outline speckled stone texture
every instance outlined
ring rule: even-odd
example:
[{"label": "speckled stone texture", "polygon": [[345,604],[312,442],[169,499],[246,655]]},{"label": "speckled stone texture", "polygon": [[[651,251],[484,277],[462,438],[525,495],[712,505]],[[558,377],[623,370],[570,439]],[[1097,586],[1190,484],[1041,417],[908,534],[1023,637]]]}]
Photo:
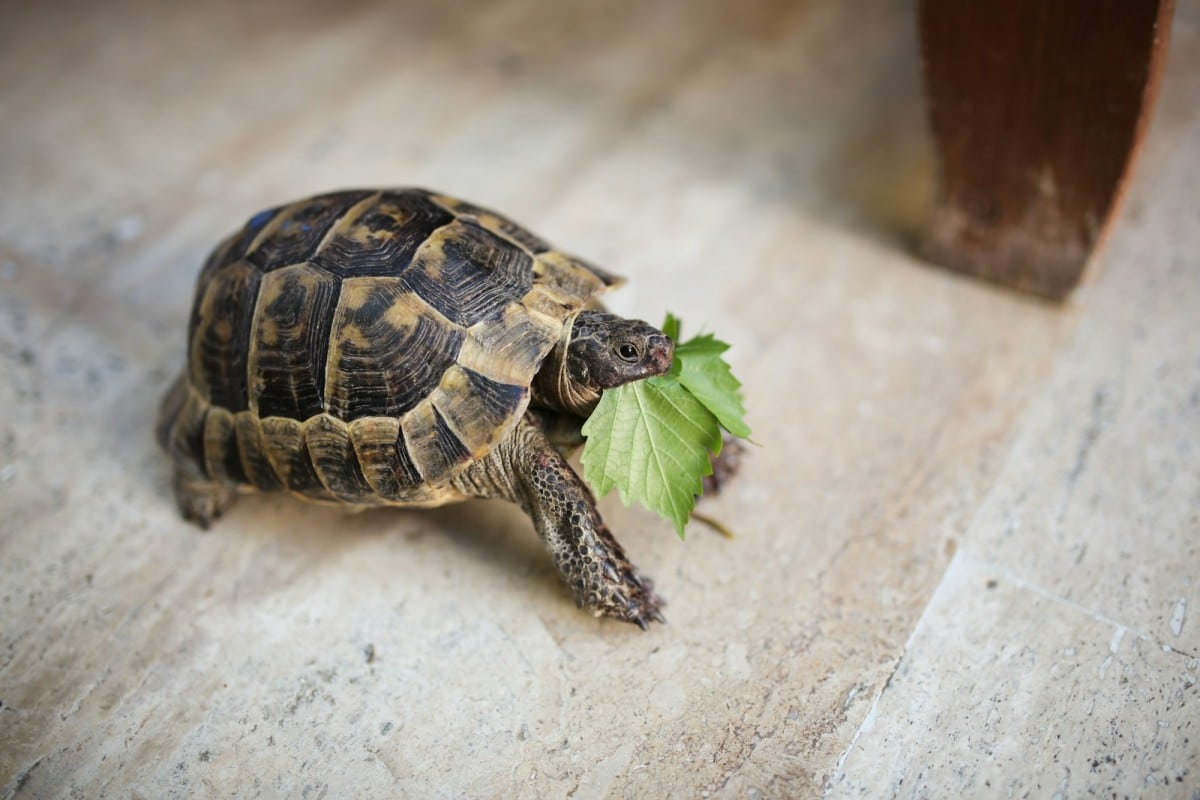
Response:
[{"label": "speckled stone texture", "polygon": [[[921,114],[913,9],[905,2],[548,3],[520,0],[411,4],[143,4],[130,1],[13,6],[0,27],[0,723],[0,797],[508,797],[1125,796],[1194,798],[1199,785],[1200,331],[1200,116],[1200,7],[1190,0],[1178,8],[1163,95],[1124,213],[1087,287],[1059,308],[930,268],[911,255],[912,236],[928,204],[932,169]],[[169,460],[153,444],[154,409],[180,364],[193,280],[209,247],[260,207],[333,187],[426,184],[502,210],[563,246],[632,279],[611,301],[615,312],[655,320],[669,309],[731,341],[756,437],[737,480],[702,507],[739,534],[729,542],[696,525],[682,544],[661,519],[605,498],[604,519],[668,601],[669,624],[645,632],[578,612],[527,518],[512,504],[480,501],[430,512],[379,510],[350,516],[278,496],[248,497],[207,534],[180,520],[171,497]]]}]

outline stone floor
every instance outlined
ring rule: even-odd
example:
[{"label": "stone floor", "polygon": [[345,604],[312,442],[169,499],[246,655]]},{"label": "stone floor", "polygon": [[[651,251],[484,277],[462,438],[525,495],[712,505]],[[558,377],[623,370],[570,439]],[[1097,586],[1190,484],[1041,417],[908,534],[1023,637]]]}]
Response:
[{"label": "stone floor", "polygon": [[[1200,3],[1180,2],[1161,103],[1121,219],[1087,286],[1059,308],[928,267],[911,250],[932,184],[911,7],[905,2],[587,3],[150,3],[31,4],[8,12],[0,44],[0,582],[0,797],[540,797],[1085,796],[1200,797],[1200,122]],[[601,508],[635,559],[669,599],[669,624],[645,632],[578,612],[523,515],[501,502],[347,515],[274,496],[248,498],[206,535],[179,520],[150,430],[159,397],[180,363],[192,281],[209,246],[260,207],[317,190],[358,184],[431,186],[502,209],[557,242],[631,278],[612,307],[654,320],[669,309],[731,341],[757,442],[738,481],[703,508],[737,530],[732,542],[696,526],[682,544],[661,519],[607,497]]]}]

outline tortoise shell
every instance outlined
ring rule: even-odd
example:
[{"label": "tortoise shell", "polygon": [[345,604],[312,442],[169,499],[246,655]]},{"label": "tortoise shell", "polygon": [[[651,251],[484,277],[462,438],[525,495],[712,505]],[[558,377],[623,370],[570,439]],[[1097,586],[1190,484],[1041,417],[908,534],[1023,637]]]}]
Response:
[{"label": "tortoise shell", "polygon": [[387,502],[434,504],[451,499],[448,481],[472,461],[485,455],[514,428],[529,404],[531,382],[571,315],[620,279],[559,251],[498,213],[420,189],[347,191],[325,194],[261,212],[212,252],[199,276],[189,328],[188,367],[166,408],[164,437],[172,450],[186,452],[212,479],[269,490],[285,489],[309,498],[356,504]]}]

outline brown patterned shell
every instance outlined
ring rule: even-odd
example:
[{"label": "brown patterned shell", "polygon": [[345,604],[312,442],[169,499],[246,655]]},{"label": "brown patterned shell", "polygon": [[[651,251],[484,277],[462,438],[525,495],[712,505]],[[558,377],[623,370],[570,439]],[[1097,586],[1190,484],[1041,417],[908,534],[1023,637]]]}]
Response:
[{"label": "brown patterned shell", "polygon": [[561,334],[566,317],[618,280],[601,270],[550,248],[543,240],[493,212],[425,190],[345,190],[261,212],[215,250],[200,273],[190,325],[187,373],[167,404],[164,435],[174,451],[187,453],[210,477],[267,490],[285,489],[310,498],[361,504],[392,502],[434,504],[448,498],[447,480],[510,433],[528,406],[532,379]]}]

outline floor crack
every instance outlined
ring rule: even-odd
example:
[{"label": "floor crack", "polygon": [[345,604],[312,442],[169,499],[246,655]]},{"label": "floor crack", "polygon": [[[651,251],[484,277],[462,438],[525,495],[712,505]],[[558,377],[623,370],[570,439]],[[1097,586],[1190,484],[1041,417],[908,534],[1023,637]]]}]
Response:
[{"label": "floor crack", "polygon": [[877,716],[879,704],[884,694],[889,688],[917,638],[924,629],[930,610],[939,606],[939,596],[946,586],[948,577],[953,572],[964,557],[961,550],[952,559],[913,628],[900,653],[892,665],[880,688],[874,695],[866,715],[845,749],[839,756],[834,769],[823,788],[823,798],[827,798],[831,795],[835,783],[842,774],[845,764],[856,747],[860,738],[873,729]]},{"label": "floor crack", "polygon": [[1089,423],[1085,429],[1071,469],[1067,476],[1065,489],[1057,510],[1056,523],[1060,529],[1079,479],[1085,470],[1091,453],[1105,426],[1105,412],[1109,396],[1108,388],[1101,386],[1094,391]]},{"label": "floor crack", "polygon": [[1025,589],[1045,598],[1079,612],[1098,622],[1132,633],[1140,639],[1158,646],[1165,652],[1178,654],[1191,659],[1200,659],[1200,653],[1195,653],[1175,647],[1136,627],[1108,616],[1103,613],[1089,608],[1077,602],[1061,596],[1037,584],[1030,582],[1002,566],[984,561],[978,563],[999,574],[1007,581],[1020,588]]},{"label": "floor crack", "polygon": [[32,773],[47,756],[40,756],[15,775],[11,782],[4,788],[3,793],[4,800],[11,800],[22,788]]}]

